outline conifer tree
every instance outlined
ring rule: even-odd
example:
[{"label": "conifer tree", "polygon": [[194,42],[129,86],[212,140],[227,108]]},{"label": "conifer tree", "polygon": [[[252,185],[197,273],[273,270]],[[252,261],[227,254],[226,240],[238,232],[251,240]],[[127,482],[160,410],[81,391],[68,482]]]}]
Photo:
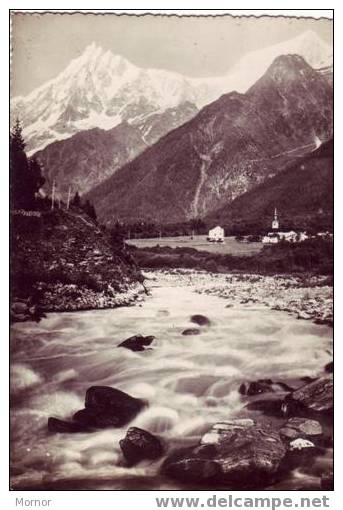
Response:
[{"label": "conifer tree", "polygon": [[[38,171],[37,163],[30,164],[25,152],[25,142],[22,133],[22,127],[19,120],[17,119],[10,134],[10,191],[11,207],[18,208],[16,207],[29,208],[33,206],[35,197],[35,193],[41,185],[41,175]],[[36,179],[39,173],[39,180]]]}]

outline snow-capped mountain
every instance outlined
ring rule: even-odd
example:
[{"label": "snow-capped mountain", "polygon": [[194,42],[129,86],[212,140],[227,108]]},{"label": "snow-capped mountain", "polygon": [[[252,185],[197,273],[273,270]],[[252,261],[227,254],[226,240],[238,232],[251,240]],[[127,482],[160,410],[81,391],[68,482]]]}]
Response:
[{"label": "snow-capped mountain", "polygon": [[68,138],[78,132],[96,127],[110,129],[124,121],[147,130],[149,117],[186,103],[192,103],[199,108],[213,101],[223,94],[234,90],[245,92],[266,70],[276,56],[289,53],[301,55],[314,68],[330,67],[332,63],[332,49],[313,32],[309,31],[291,40],[247,54],[224,76],[211,78],[191,78],[165,70],[139,68],[121,56],[115,55],[109,50],[105,51],[94,43],[88,46],[81,56],[71,61],[67,68],[55,78],[47,82],[24,97],[15,97],[12,102],[12,118],[19,117],[22,122],[29,152],[33,153],[54,141]]}]

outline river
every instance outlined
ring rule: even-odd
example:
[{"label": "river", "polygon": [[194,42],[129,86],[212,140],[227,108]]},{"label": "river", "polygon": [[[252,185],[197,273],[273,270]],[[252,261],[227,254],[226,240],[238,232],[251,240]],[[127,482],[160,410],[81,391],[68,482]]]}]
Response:
[{"label": "river", "polygon": [[[108,385],[149,401],[149,406],[130,423],[163,437],[172,446],[196,443],[201,435],[214,423],[241,414],[244,403],[238,391],[241,382],[263,378],[288,381],[318,374],[332,357],[332,330],[326,326],[296,319],[285,312],[277,312],[258,305],[237,305],[228,309],[224,298],[194,293],[191,288],[178,286],[169,287],[156,284],[147,298],[140,305],[109,310],[98,310],[68,313],[50,313],[38,323],[17,323],[13,326],[11,342],[12,384],[12,488],[21,489],[181,489],[180,485],[157,474],[161,461],[143,462],[135,467],[125,467],[118,442],[124,437],[128,427],[83,434],[52,434],[47,431],[47,420],[49,416],[69,419],[74,412],[84,407],[85,392],[91,385]],[[316,482],[321,473],[331,467],[332,451],[328,451],[313,463],[313,472],[294,472],[285,483],[290,489],[301,480]],[[124,339],[138,333],[156,336],[151,350],[136,353],[116,346]],[[194,314],[205,314],[212,323],[196,336],[182,336],[182,330],[193,326],[189,318]]]}]

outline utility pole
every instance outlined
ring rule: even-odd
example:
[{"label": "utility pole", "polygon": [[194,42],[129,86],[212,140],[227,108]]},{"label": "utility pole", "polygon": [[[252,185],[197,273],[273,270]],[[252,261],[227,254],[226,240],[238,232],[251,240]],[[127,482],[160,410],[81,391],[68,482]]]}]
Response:
[{"label": "utility pole", "polygon": [[51,209],[53,212],[54,208],[55,194],[55,181],[54,179],[52,185],[51,205]]},{"label": "utility pole", "polygon": [[67,206],[67,210],[69,210],[70,203],[71,191],[71,187],[70,185],[68,191]]}]

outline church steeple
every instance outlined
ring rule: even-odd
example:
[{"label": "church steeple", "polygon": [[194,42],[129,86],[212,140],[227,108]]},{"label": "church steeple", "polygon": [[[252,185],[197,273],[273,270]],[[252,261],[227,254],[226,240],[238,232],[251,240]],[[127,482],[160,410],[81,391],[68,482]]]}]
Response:
[{"label": "church steeple", "polygon": [[275,207],[274,215],[274,219],[272,223],[272,229],[274,230],[278,230],[279,228],[279,224],[277,212],[277,208]]}]

